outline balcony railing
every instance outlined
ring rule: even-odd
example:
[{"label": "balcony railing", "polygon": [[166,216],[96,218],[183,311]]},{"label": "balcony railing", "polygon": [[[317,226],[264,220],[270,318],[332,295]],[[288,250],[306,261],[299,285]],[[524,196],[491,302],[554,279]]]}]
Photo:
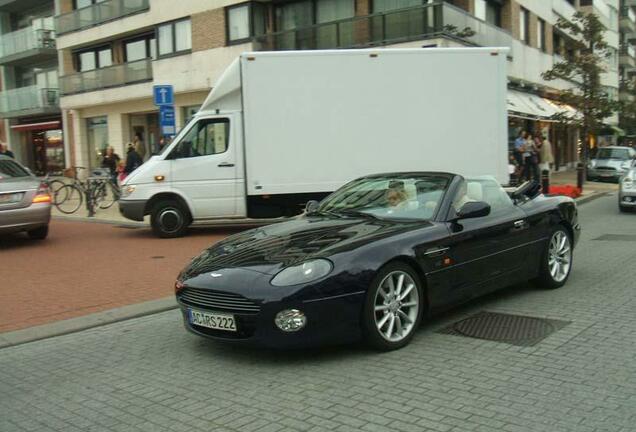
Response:
[{"label": "balcony railing", "polygon": [[7,90],[0,92],[0,114],[15,113],[34,110],[50,108],[55,108],[59,106],[59,90],[56,88],[41,88],[36,85],[25,87]]},{"label": "balcony railing", "polygon": [[42,49],[46,48],[55,49],[55,31],[46,29],[35,29],[28,27],[13,32],[0,35],[0,59],[8,57],[13,55],[23,53],[35,49]]},{"label": "balcony railing", "polygon": [[620,13],[620,24],[621,30],[633,32],[636,28],[636,14],[631,7],[622,7]]},{"label": "balcony railing", "polygon": [[98,90],[142,82],[152,80],[152,59],[144,59],[137,61],[114,65],[109,67],[97,69],[60,77],[60,86],[61,94],[66,95]]},{"label": "balcony railing", "polygon": [[439,37],[448,37],[460,40],[471,45],[482,46],[512,47],[512,36],[506,31],[479,19],[448,3],[436,2],[428,5],[336,21],[297,29],[262,35],[255,38],[255,49],[260,50],[299,50],[372,47]]},{"label": "balcony railing", "polygon": [[636,58],[636,49],[633,45],[629,44],[625,44],[627,45],[621,45],[619,52],[620,56],[628,56],[634,58]]},{"label": "balcony railing", "polygon": [[94,26],[119,18],[136,13],[144,11],[149,9],[149,0],[107,0],[70,12],[55,17],[55,27],[58,34],[66,33]]}]

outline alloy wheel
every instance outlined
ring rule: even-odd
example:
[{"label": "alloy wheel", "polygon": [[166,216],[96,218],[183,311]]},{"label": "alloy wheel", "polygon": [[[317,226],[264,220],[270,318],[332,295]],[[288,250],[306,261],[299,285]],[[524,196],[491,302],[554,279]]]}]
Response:
[{"label": "alloy wheel", "polygon": [[375,297],[374,306],[374,314],[376,327],[383,338],[390,342],[399,342],[409,335],[412,331],[417,320],[420,304],[419,291],[413,278],[407,273],[401,270],[397,270],[390,273],[381,281]]},{"label": "alloy wheel", "polygon": [[548,266],[552,279],[556,282],[561,282],[567,278],[571,265],[572,251],[570,241],[568,236],[564,231],[558,230],[553,235],[550,241],[548,256]]}]

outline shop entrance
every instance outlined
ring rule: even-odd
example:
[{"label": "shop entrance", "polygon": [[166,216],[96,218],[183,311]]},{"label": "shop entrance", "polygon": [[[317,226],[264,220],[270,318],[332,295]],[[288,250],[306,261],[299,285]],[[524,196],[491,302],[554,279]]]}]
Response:
[{"label": "shop entrance", "polygon": [[64,168],[64,148],[62,136],[62,130],[58,129],[52,130],[39,130],[31,131],[31,145],[33,165],[34,170],[37,175],[45,175],[51,172],[61,172]]},{"label": "shop entrance", "polygon": [[130,114],[130,133],[129,142],[135,142],[137,139],[141,144],[137,146],[144,150],[140,152],[144,161],[154,154],[158,153],[159,132],[158,119],[158,112],[155,111],[151,113],[135,114]]}]

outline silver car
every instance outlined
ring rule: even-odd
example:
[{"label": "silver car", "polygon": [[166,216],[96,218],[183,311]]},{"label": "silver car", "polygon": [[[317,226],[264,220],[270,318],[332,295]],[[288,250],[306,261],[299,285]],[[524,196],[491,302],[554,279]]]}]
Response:
[{"label": "silver car", "polygon": [[619,208],[623,212],[631,210],[636,208],[636,166],[633,166],[620,181],[619,192],[618,200]]},{"label": "silver car", "polygon": [[47,237],[51,213],[51,198],[48,188],[24,167],[8,156],[0,155],[0,235],[18,232],[26,232],[32,239],[43,239]]},{"label": "silver car", "polygon": [[636,150],[629,147],[617,146],[609,146],[599,148],[596,156],[589,161],[587,168],[587,180],[605,180],[618,181],[629,169],[636,155]]}]

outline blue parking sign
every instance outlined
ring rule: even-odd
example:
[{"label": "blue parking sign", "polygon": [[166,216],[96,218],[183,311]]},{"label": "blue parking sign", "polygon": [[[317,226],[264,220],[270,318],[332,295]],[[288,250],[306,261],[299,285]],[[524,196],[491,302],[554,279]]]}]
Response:
[{"label": "blue parking sign", "polygon": [[153,101],[156,106],[167,106],[174,104],[173,85],[153,85]]},{"label": "blue parking sign", "polygon": [[171,136],[175,135],[176,131],[175,111],[174,106],[160,106],[160,111],[159,111],[161,135],[167,136]]}]

